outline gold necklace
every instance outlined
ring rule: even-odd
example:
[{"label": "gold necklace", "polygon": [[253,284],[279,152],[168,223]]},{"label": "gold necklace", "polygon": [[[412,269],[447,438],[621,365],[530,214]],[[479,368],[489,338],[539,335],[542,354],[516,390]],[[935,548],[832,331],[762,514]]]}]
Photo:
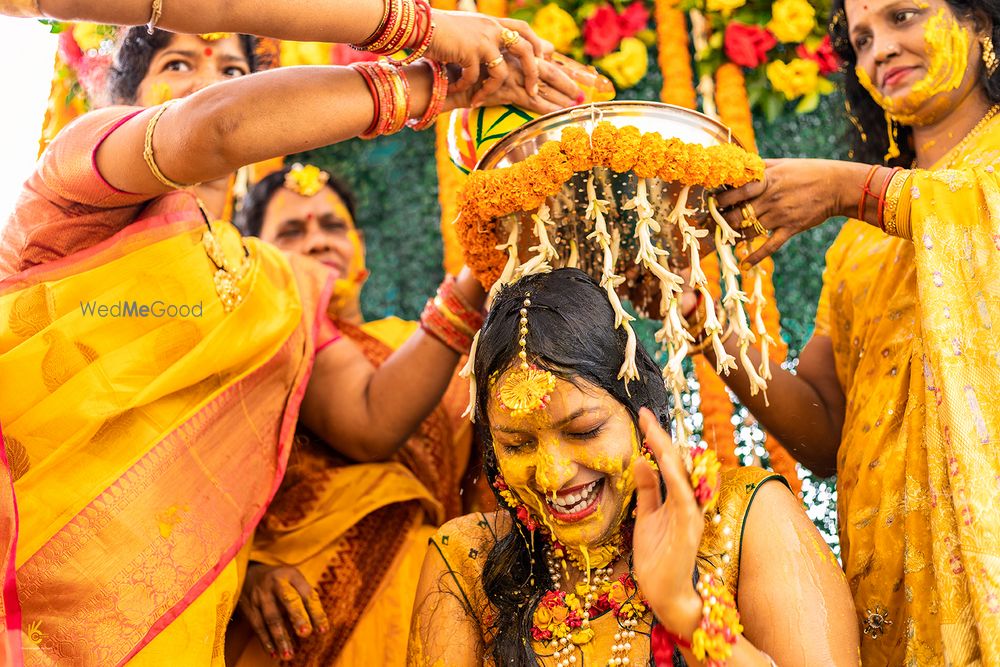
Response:
[{"label": "gold necklace", "polygon": [[971,130],[963,138],[958,144],[951,149],[948,153],[954,155],[945,165],[944,169],[949,169],[953,168],[962,155],[962,151],[965,147],[988,123],[1000,110],[1000,104],[994,104]]}]

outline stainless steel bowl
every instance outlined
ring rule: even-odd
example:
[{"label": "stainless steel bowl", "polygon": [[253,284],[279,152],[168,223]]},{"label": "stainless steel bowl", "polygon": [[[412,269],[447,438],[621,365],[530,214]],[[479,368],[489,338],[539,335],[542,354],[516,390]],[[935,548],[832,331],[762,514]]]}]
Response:
[{"label": "stainless steel bowl", "polygon": [[567,108],[532,120],[509,134],[489,149],[475,167],[480,170],[510,166],[537,153],[544,143],[560,139],[563,128],[572,125],[581,125],[590,132],[601,122],[607,121],[618,127],[633,126],[644,132],[658,132],[664,139],[675,138],[686,142],[709,146],[727,143],[740,144],[725,125],[701,113],[685,108],[658,102],[638,101],[610,101]]}]

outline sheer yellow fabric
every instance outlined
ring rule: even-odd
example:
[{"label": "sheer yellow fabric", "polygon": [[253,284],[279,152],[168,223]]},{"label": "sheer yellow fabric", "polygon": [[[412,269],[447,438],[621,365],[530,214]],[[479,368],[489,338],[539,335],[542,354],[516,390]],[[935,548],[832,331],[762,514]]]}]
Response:
[{"label": "sheer yellow fabric", "polygon": [[[964,155],[946,157],[936,171],[913,170],[901,205],[909,205],[913,241],[890,237],[861,221],[849,220],[828,255],[816,332],[832,339],[838,376],[847,396],[847,413],[838,460],[838,499],[843,561],[863,628],[862,657],[864,665],[1000,665],[1000,447],[1000,406],[1000,353],[993,328],[1000,320],[1000,188],[994,167],[1000,166],[1000,123],[994,119],[968,147]],[[877,622],[884,611],[891,625]]]},{"label": "sheer yellow fabric", "polygon": [[[441,573],[441,588],[426,599],[417,601],[417,619],[411,632],[410,647],[410,665],[445,667],[448,661],[441,657],[453,639],[454,629],[468,619],[448,618],[436,606],[441,596],[459,597],[465,615],[477,624],[480,632],[479,646],[473,649],[484,664],[494,665],[490,647],[495,625],[508,619],[498,619],[496,610],[487,599],[483,586],[482,576],[486,560],[497,540],[511,530],[510,518],[506,513],[469,514],[446,523],[431,540],[427,558],[443,559],[446,570]],[[722,472],[718,506],[722,521],[716,523],[707,515],[697,563],[699,570],[705,572],[721,568],[723,582],[735,598],[738,588],[743,526],[756,493],[763,484],[772,481],[788,484],[779,476],[755,467],[743,467]],[[593,640],[578,646],[575,655],[577,665],[606,665],[620,625],[612,613],[606,613],[590,621],[595,633]],[[636,637],[631,641],[630,664],[644,665],[650,662],[649,636],[653,615],[648,611],[636,629]],[[541,665],[554,666],[558,661],[552,657],[552,648],[534,640],[532,644]]]}]

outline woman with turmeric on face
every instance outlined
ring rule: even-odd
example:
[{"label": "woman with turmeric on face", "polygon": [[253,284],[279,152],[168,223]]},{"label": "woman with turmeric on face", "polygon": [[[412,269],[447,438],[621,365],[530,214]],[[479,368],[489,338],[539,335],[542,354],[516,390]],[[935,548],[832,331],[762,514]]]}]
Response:
[{"label": "woman with turmeric on face", "polygon": [[1000,664],[1000,518],[996,511],[1000,466],[996,445],[1000,435],[998,347],[994,330],[1000,314],[995,285],[1000,284],[1000,185],[996,170],[1000,165],[1000,5],[989,0],[836,0],[830,28],[834,46],[843,60],[854,162],[825,160],[769,160],[764,180],[718,196],[733,225],[753,214],[772,235],[747,261],[754,262],[780,247],[787,239],[834,216],[850,216],[828,254],[814,334],[802,352],[795,375],[777,368],[766,392],[771,405],[752,395],[746,375],[737,371],[724,378],[745,405],[806,466],[822,475],[836,473],[842,557],[863,631],[862,658],[865,665]]},{"label": "woman with turmeric on face", "polygon": [[483,448],[484,470],[504,511],[464,516],[445,524],[430,543],[420,580],[409,648],[411,665],[495,665],[532,666],[673,664],[784,665],[856,665],[858,636],[847,587],[835,559],[780,477],[754,467],[718,474],[710,455],[699,451],[688,474],[680,451],[660,425],[668,420],[667,396],[658,367],[641,347],[635,356],[641,377],[627,384],[616,378],[626,351],[626,333],[615,328],[612,308],[602,287],[577,269],[560,269],[519,279],[496,296],[473,353],[474,413]]}]

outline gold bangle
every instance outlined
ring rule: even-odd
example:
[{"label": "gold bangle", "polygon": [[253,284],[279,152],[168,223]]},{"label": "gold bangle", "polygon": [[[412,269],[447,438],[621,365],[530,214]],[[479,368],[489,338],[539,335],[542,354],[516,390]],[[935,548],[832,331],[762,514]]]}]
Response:
[{"label": "gold bangle", "polygon": [[885,232],[890,235],[910,239],[909,230],[907,230],[907,235],[903,236],[898,226],[899,218],[899,203],[903,189],[910,176],[910,171],[899,171],[893,175],[886,189],[885,201],[883,213],[883,221],[885,228]]},{"label": "gold bangle", "polygon": [[151,11],[151,16],[149,21],[147,24],[147,31],[149,35],[152,35],[156,26],[160,19],[162,14],[162,8],[163,0],[152,0]]},{"label": "gold bangle", "polygon": [[156,163],[153,150],[153,135],[157,124],[162,114],[177,100],[172,100],[165,103],[160,107],[147,124],[144,143],[143,157],[153,176],[161,183],[166,186],[173,189],[184,189],[190,186],[174,181],[165,176]]}]

